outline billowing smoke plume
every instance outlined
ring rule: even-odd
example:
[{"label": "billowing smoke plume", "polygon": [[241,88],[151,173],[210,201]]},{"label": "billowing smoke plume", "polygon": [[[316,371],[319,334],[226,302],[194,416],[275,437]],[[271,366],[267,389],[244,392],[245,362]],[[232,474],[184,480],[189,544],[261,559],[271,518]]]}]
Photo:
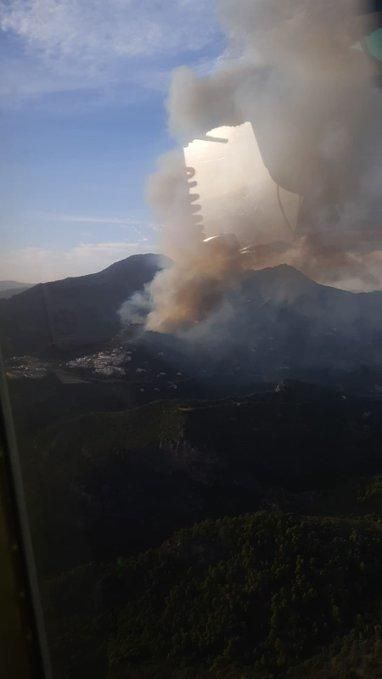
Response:
[{"label": "billowing smoke plume", "polygon": [[[199,77],[187,67],[174,73],[168,104],[170,128],[182,145],[222,125],[237,126],[247,122],[252,125],[264,164],[275,185],[300,197],[297,225],[281,234],[273,225],[281,220],[273,205],[266,212],[257,209],[256,196],[261,205],[261,186],[255,191],[252,209],[243,208],[247,185],[244,179],[232,189],[232,177],[238,177],[235,165],[243,161],[245,152],[234,160],[227,174],[229,208],[216,209],[216,228],[206,233],[197,213],[198,188],[192,186],[192,177],[187,177],[182,152],[171,154],[161,159],[157,173],[149,183],[149,199],[163,227],[163,250],[174,261],[173,267],[157,275],[149,291],[154,305],[146,323],[151,330],[172,331],[204,319],[221,298],[225,290],[238,284],[244,271],[285,262],[295,266],[317,280],[345,287],[367,289],[380,287],[382,283],[381,211],[382,203],[382,95],[377,86],[376,65],[363,50],[362,39],[372,28],[369,17],[362,15],[363,4],[355,0],[219,0],[220,18],[228,38],[228,46],[216,69],[208,77]],[[220,233],[231,234],[222,239],[203,240]],[[255,189],[258,176],[255,172],[251,181]],[[221,200],[224,207],[224,190]]]},{"label": "billowing smoke plume", "polygon": [[190,188],[183,153],[174,151],[160,158],[158,171],[150,180],[148,190],[150,200],[163,227],[162,238],[162,250],[171,258],[172,264],[158,273],[149,287],[142,293],[138,293],[122,305],[120,312],[122,322],[139,323],[146,322],[146,327],[151,330],[171,332],[184,328],[204,319],[219,301],[230,280],[235,281],[244,261],[239,252],[239,243],[234,236],[221,242],[208,244],[204,242],[205,236],[203,225],[199,222],[190,199]]}]

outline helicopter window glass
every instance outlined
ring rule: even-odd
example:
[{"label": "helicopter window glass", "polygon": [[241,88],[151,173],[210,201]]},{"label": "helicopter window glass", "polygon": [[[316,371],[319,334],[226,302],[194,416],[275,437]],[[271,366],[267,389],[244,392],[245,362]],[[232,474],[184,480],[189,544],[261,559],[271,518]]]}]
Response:
[{"label": "helicopter window glass", "polygon": [[[10,618],[6,679],[13,656],[26,663],[32,656],[43,660],[48,679],[153,679],[382,676],[380,612],[382,608],[382,265],[381,183],[382,129],[380,4],[357,0],[165,0],[13,0],[0,0],[1,57],[0,310],[1,373],[8,446],[0,451],[0,489],[6,486],[16,533],[12,540],[0,514],[0,531],[16,573],[4,572],[8,601],[30,612],[30,623]],[[27,649],[39,643],[39,653],[17,654],[21,635]],[[4,461],[12,472],[11,479],[1,471]]]}]

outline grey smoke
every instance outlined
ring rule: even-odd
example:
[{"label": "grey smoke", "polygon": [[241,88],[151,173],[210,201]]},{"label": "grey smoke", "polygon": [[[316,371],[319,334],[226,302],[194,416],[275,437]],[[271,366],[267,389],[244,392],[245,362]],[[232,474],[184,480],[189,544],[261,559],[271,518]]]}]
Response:
[{"label": "grey smoke", "polygon": [[[375,67],[358,44],[369,20],[359,16],[361,3],[357,0],[258,0],[219,0],[218,7],[222,25],[228,37],[228,47],[212,74],[202,78],[185,66],[174,73],[168,100],[169,126],[181,145],[221,125],[239,125],[249,121],[253,126],[265,164],[273,180],[280,186],[301,196],[302,211],[293,241],[280,248],[278,243],[244,260],[231,248],[207,254],[202,244],[203,233],[190,216],[182,153],[175,152],[161,159],[155,176],[150,180],[148,192],[150,202],[163,228],[163,251],[173,259],[173,266],[157,275],[148,292],[151,308],[147,322],[148,329],[174,331],[204,320],[224,296],[224,291],[237,285],[244,270],[285,263],[293,265],[318,281],[352,289],[372,289],[382,287],[381,207],[382,95],[375,83]],[[252,232],[254,243],[262,225],[242,214],[239,193],[231,229],[237,238],[238,248],[246,245]]]}]

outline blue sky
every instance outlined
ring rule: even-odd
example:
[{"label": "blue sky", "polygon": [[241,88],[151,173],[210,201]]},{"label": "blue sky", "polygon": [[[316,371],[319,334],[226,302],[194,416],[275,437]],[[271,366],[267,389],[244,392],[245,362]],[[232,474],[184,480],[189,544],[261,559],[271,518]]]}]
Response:
[{"label": "blue sky", "polygon": [[145,202],[145,181],[154,169],[157,157],[175,144],[167,132],[165,101],[171,70],[186,63],[203,72],[208,71],[223,49],[223,39],[216,22],[213,0],[0,0],[0,56],[3,66],[0,82],[0,124],[2,143],[1,171],[0,278],[34,282],[95,271],[129,254],[157,249],[158,229]]}]

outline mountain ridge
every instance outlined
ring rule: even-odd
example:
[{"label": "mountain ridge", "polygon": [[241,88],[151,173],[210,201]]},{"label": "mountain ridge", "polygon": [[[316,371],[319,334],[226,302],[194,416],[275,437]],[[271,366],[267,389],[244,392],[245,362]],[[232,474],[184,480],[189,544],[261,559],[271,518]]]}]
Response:
[{"label": "mountain ridge", "polygon": [[248,376],[259,366],[271,372],[276,367],[289,366],[292,372],[301,367],[341,367],[353,369],[361,364],[382,365],[382,292],[353,293],[317,283],[298,270],[286,264],[246,272],[234,288],[227,290],[221,303],[206,320],[177,335],[161,335],[157,333],[143,333],[132,326],[123,327],[118,312],[123,302],[150,283],[157,272],[170,261],[154,254],[141,254],[116,262],[100,272],[37,285],[11,299],[0,301],[0,320],[2,327],[5,356],[24,355],[49,356],[63,354],[78,355],[96,347],[106,347],[120,335],[122,343],[129,343],[135,335],[135,341],[148,346],[153,355],[167,345],[167,350],[199,364],[201,371],[214,366],[215,373],[227,370],[231,376],[235,362],[248,366]]},{"label": "mountain ridge", "polygon": [[33,285],[26,283],[12,280],[0,280],[0,299],[8,299],[34,286]]},{"label": "mountain ridge", "polygon": [[31,287],[35,284],[28,283],[12,280],[0,280],[0,289],[10,289],[22,287]]},{"label": "mountain ridge", "polygon": [[143,255],[135,255],[115,263],[100,272],[79,277],[69,277],[61,280],[38,284],[9,300],[3,300],[0,304],[0,321],[5,355],[29,354],[34,355],[49,355],[58,351],[69,351],[78,347],[90,346],[109,341],[120,330],[120,321],[117,313],[120,306],[126,299],[149,283],[162,265],[162,257],[150,253]]}]

